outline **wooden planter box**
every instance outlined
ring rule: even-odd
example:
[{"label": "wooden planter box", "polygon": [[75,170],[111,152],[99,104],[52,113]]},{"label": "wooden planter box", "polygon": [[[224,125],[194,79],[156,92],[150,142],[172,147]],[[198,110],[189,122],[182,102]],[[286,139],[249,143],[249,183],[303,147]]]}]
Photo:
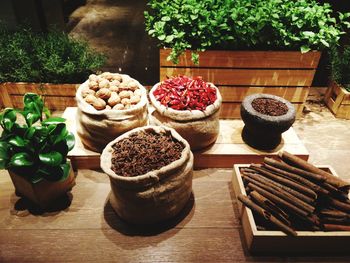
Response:
[{"label": "wooden planter box", "polygon": [[[332,254],[350,254],[350,252],[345,244],[350,242],[350,231],[336,231],[332,232],[316,231],[297,231],[298,237],[289,236],[281,231],[266,231],[258,230],[254,218],[252,211],[244,206],[241,202],[237,201],[239,216],[240,217],[243,229],[243,234],[247,247],[251,253],[256,254],[276,255],[285,254],[289,256],[300,255],[311,255]],[[241,168],[250,166],[247,164],[236,164],[234,166],[232,182],[235,195],[241,194],[246,195],[246,193],[240,171]],[[317,166],[319,167],[337,176],[334,170],[328,166]]]},{"label": "wooden planter box", "polygon": [[51,182],[52,181],[43,180],[39,182],[34,184],[30,182],[22,176],[19,175],[9,170],[10,176],[16,190],[19,194],[27,198],[42,208],[46,208],[48,206],[59,197],[69,191],[75,184],[75,175],[71,166],[70,172],[67,178],[63,181]]},{"label": "wooden planter box", "polygon": [[18,83],[0,83],[0,106],[4,107],[19,108],[23,108],[23,95],[27,92],[33,92],[42,95],[45,99],[45,105],[51,110],[63,110],[67,107],[72,106],[76,106],[75,95],[76,91],[80,84],[54,84],[46,83],[42,84],[38,83]]},{"label": "wooden planter box", "polygon": [[199,65],[195,65],[191,60],[191,52],[187,51],[181,56],[177,65],[166,59],[170,53],[170,49],[160,49],[160,81],[164,80],[167,77],[180,75],[197,76],[203,76],[204,79],[213,83],[218,87],[222,95],[223,99],[221,114],[221,118],[240,118],[240,105],[243,99],[248,95],[255,93],[268,93],[282,97],[293,103],[297,111],[297,117],[300,117],[313,80],[316,69],[318,65],[321,53],[319,52],[310,52],[303,54],[297,51],[206,51],[199,54]]},{"label": "wooden planter box", "polygon": [[325,97],[325,103],[336,117],[346,119],[350,119],[350,93],[341,86],[336,83],[332,81],[329,86],[326,92]]}]

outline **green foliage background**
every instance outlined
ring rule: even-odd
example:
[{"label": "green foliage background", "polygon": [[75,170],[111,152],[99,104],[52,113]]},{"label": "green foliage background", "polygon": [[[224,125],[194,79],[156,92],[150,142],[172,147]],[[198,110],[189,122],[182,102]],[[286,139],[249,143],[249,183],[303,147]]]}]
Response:
[{"label": "green foliage background", "polygon": [[331,48],[329,53],[330,55],[330,59],[331,71],[332,79],[337,83],[343,86],[346,90],[350,92],[350,45],[344,45],[346,46],[341,46],[337,47],[335,46]]},{"label": "green foliage background", "polygon": [[106,58],[104,55],[93,50],[89,47],[87,42],[71,38],[66,33],[56,30],[52,30],[47,33],[36,33],[27,28],[21,28],[15,32],[10,32],[1,26],[0,31],[0,82],[31,82],[54,83],[80,83],[87,79],[88,75],[97,70],[105,63]]},{"label": "green foliage background", "polygon": [[[146,29],[149,35],[158,39],[161,46],[173,48],[169,58],[177,64],[178,56],[186,49],[197,51],[203,51],[209,49],[292,49],[304,52],[311,50],[321,50],[329,47],[338,41],[345,28],[350,26],[348,13],[339,13],[336,19],[332,14],[332,10],[329,4],[320,4],[313,0],[233,0],[174,0],[170,1],[162,0],[149,0],[149,11],[145,11],[145,19]],[[198,62],[198,56],[195,52],[191,58]]]}]

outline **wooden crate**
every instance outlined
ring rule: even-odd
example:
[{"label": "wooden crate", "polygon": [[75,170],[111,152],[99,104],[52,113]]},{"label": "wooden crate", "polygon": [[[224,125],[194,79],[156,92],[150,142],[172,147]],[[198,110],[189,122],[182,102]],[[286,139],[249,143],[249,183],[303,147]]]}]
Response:
[{"label": "wooden crate", "polygon": [[[256,254],[277,255],[282,254],[286,254],[290,256],[299,254],[308,255],[335,254],[333,253],[341,254],[350,253],[349,249],[344,245],[350,243],[350,231],[344,231],[329,232],[319,231],[297,231],[298,237],[289,236],[281,231],[264,231],[258,230],[251,210],[245,207],[241,202],[237,201],[239,216],[240,217],[243,229],[243,233],[246,244],[251,253]],[[233,168],[233,172],[232,183],[234,192],[236,197],[240,194],[246,195],[246,193],[240,171],[241,168],[250,166],[248,164],[236,164]],[[336,172],[329,166],[317,166],[319,167],[337,176]]]},{"label": "wooden crate", "polygon": [[21,108],[23,107],[23,95],[27,92],[33,92],[39,94],[43,96],[45,100],[45,105],[51,110],[63,110],[68,107],[76,106],[75,95],[76,91],[80,84],[52,84],[44,83],[46,84],[32,83],[0,83],[0,93],[1,105],[2,107]]},{"label": "wooden crate", "polygon": [[[242,120],[220,120],[220,133],[216,143],[209,148],[199,152],[194,152],[194,164],[195,168],[231,168],[233,164],[245,162],[261,162],[265,156],[274,158],[278,158],[277,155],[280,150],[285,150],[294,154],[305,160],[309,158],[309,153],[292,128],[282,134],[283,141],[276,149],[269,151],[260,151],[252,148],[242,141],[241,134],[244,125]],[[65,110],[63,116],[66,120],[68,130],[74,133],[76,138],[76,144],[73,150],[68,153],[68,158],[70,158],[75,169],[96,169],[100,168],[100,154],[89,150],[85,148],[76,132],[76,112],[77,108],[71,107]]]},{"label": "wooden crate", "polygon": [[346,119],[350,119],[350,93],[341,86],[336,83],[332,81],[329,86],[327,90],[325,95],[325,99],[324,99],[326,104],[332,112],[333,113],[334,113],[336,117]]},{"label": "wooden crate", "polygon": [[166,79],[166,77],[179,75],[198,76],[203,76],[204,79],[213,83],[217,86],[222,94],[223,102],[220,118],[240,118],[240,105],[243,99],[248,95],[255,93],[266,93],[276,95],[285,98],[295,105],[297,112],[297,117],[300,117],[313,80],[314,75],[320,58],[321,52],[309,52],[304,54],[296,51],[209,51],[201,52],[199,56],[199,65],[195,65],[191,60],[191,52],[187,51],[181,56],[177,65],[166,59],[170,53],[170,49],[160,49],[160,81]]}]

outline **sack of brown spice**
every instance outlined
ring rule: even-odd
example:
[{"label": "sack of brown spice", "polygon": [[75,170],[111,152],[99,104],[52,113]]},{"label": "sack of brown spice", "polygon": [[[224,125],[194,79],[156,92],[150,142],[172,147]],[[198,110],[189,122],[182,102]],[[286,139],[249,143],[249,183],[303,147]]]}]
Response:
[{"label": "sack of brown spice", "polygon": [[97,76],[93,75],[77,89],[76,98],[78,108],[77,113],[77,132],[83,144],[88,148],[97,152],[101,152],[108,143],[120,135],[134,128],[147,125],[148,119],[148,106],[147,93],[145,89],[139,82],[124,74],[112,73],[105,72]]},{"label": "sack of brown spice", "polygon": [[214,143],[218,136],[220,127],[219,118],[219,113],[222,102],[222,99],[219,90],[213,84],[203,81],[201,77],[191,78],[184,76],[179,76],[164,81],[155,85],[151,90],[149,94],[150,100],[155,110],[150,116],[150,125],[164,125],[175,129],[182,137],[188,141],[192,150],[200,150]]},{"label": "sack of brown spice", "polygon": [[152,224],[173,217],[181,211],[189,200],[192,190],[193,162],[193,155],[187,142],[173,129],[162,126],[147,126],[134,129],[120,136],[108,144],[103,151],[101,157],[101,167],[105,173],[109,176],[111,186],[110,203],[118,215],[123,219],[128,222],[136,224]]}]

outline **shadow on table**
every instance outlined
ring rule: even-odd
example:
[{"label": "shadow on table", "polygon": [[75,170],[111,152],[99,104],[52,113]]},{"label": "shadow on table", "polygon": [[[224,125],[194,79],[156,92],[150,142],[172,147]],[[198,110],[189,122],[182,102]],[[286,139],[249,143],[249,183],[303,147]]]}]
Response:
[{"label": "shadow on table", "polygon": [[11,212],[13,214],[15,214],[22,217],[28,215],[28,214],[46,216],[53,216],[59,213],[64,210],[67,210],[71,204],[73,197],[72,193],[68,192],[55,200],[51,205],[44,209],[40,207],[39,206],[28,199],[24,197],[20,197],[20,198],[16,200],[16,198],[14,194],[11,198],[11,203],[13,204],[13,208]]},{"label": "shadow on table", "polygon": [[[147,225],[140,225],[130,224],[123,220],[118,215],[113,209],[109,201],[109,196],[106,202],[104,209],[104,218],[108,225],[115,230],[124,235],[131,236],[155,236],[164,232],[171,229],[176,229],[180,230],[186,224],[190,221],[193,215],[195,205],[193,192],[192,192],[188,202],[178,215],[168,220],[159,223]],[[177,225],[181,222],[181,227]]]}]

